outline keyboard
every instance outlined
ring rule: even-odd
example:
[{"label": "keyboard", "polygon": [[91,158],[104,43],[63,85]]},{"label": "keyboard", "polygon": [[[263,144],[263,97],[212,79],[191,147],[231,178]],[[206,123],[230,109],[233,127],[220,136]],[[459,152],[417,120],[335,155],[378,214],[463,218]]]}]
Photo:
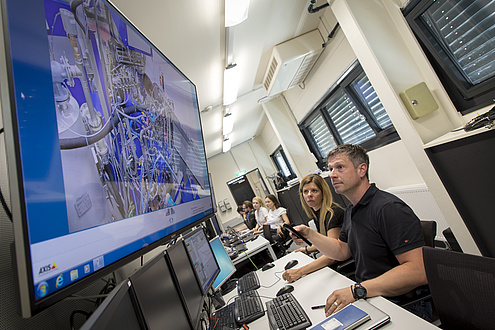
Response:
[{"label": "keyboard", "polygon": [[235,319],[235,307],[234,303],[231,303],[219,310],[215,311],[210,321],[210,329],[221,330],[238,329]]},{"label": "keyboard", "polygon": [[238,280],[237,285],[238,293],[240,294],[260,288],[260,284],[259,281],[257,274],[253,271],[251,271],[243,276]]},{"label": "keyboard", "polygon": [[312,325],[311,321],[299,303],[291,293],[287,293],[266,302],[267,314],[271,330],[295,330],[304,329]]},{"label": "keyboard", "polygon": [[236,329],[243,324],[251,322],[261,317],[265,314],[264,307],[258,294],[256,291],[250,291],[237,297],[234,302],[217,311],[214,313],[210,323],[210,328],[216,330],[221,330]]},{"label": "keyboard", "polygon": [[265,314],[264,307],[257,291],[250,291],[240,295],[240,296],[235,299],[235,314],[237,323],[241,325],[247,323],[251,322],[261,317]]}]

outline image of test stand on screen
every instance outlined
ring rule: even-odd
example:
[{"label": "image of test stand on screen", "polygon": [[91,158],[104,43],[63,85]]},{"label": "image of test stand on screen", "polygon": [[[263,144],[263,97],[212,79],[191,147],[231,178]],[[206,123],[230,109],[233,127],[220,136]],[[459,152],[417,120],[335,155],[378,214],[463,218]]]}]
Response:
[{"label": "image of test stand on screen", "polygon": [[194,118],[179,118],[188,114],[180,110],[188,106],[195,93],[187,83],[182,85],[175,70],[130,28],[104,6],[79,6],[75,16],[67,4],[46,0],[45,4],[50,50],[53,86],[55,92],[56,112],[66,195],[70,233],[197,199],[205,188],[204,167],[198,160],[205,157],[200,132],[185,124]]}]

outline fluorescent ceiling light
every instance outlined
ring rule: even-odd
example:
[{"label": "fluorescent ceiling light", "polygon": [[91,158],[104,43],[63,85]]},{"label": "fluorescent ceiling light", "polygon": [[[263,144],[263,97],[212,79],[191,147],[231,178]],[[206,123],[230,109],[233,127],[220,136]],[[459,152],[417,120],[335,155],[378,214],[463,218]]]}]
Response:
[{"label": "fluorescent ceiling light", "polygon": [[249,4],[249,0],[225,0],[225,27],[229,27],[234,26],[244,21],[248,16]]},{"label": "fluorescent ceiling light", "polygon": [[224,153],[228,152],[231,148],[231,141],[228,137],[224,139],[223,144],[223,153]]},{"label": "fluorescent ceiling light", "polygon": [[237,64],[231,64],[226,67],[224,74],[224,83],[223,104],[228,105],[234,103],[237,99],[239,79],[239,70]]},{"label": "fluorescent ceiling light", "polygon": [[223,118],[223,135],[227,135],[230,134],[233,130],[234,123],[234,119],[232,113],[226,113]]}]

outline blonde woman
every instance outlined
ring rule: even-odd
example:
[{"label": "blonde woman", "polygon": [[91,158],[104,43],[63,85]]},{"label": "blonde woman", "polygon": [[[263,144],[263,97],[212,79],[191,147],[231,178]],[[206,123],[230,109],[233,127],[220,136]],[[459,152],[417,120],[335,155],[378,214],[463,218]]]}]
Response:
[{"label": "blonde woman", "polygon": [[254,229],[254,233],[256,234],[264,232],[263,231],[263,226],[266,222],[266,217],[268,214],[268,209],[266,208],[262,198],[261,198],[257,196],[252,199],[252,203],[254,210],[256,222],[257,223]]},{"label": "blonde woman", "polygon": [[[325,180],[320,176],[316,174],[311,174],[304,177],[301,182],[299,188],[299,192],[301,203],[308,217],[314,219],[316,227],[321,234],[329,237],[338,238],[343,223],[344,211],[338,204],[334,203],[331,191]],[[307,274],[311,273],[324,267],[332,264],[336,261],[325,256],[322,256],[312,262],[300,268],[294,269],[290,269],[284,272],[282,276],[285,281],[293,282]],[[302,252],[308,254],[318,250],[313,246],[296,249],[295,252]]]}]

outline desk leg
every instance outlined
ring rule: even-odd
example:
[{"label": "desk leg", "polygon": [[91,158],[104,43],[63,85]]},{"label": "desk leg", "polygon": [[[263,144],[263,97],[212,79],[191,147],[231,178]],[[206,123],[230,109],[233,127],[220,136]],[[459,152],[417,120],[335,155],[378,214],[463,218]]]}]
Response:
[{"label": "desk leg", "polygon": [[273,261],[277,260],[277,257],[273,250],[271,245],[267,245],[269,246],[267,248]]}]

